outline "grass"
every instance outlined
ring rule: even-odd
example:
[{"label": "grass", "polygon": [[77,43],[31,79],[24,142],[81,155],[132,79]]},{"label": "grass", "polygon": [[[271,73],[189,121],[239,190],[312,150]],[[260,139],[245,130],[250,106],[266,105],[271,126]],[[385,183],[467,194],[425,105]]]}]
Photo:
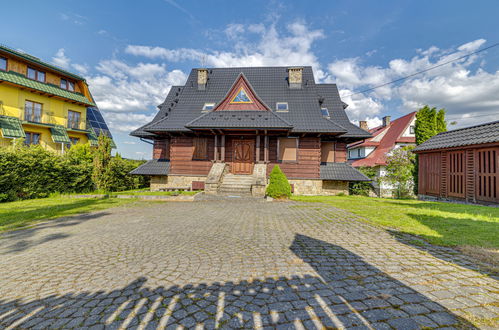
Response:
[{"label": "grass", "polygon": [[136,200],[119,199],[115,198],[111,199],[81,198],[76,199],[59,196],[54,196],[47,198],[19,201],[4,203],[0,203],[0,232],[3,232],[30,226],[38,222],[42,221],[71,215],[84,213],[101,210],[126,204]]},{"label": "grass", "polygon": [[414,200],[400,200],[376,198],[357,196],[293,196],[292,200],[312,202],[323,202],[348,211],[363,217],[372,223],[395,229],[400,232],[416,235],[433,244],[445,246],[475,247],[495,250],[499,250],[499,208],[472,205],[456,204],[437,202],[429,202]]}]

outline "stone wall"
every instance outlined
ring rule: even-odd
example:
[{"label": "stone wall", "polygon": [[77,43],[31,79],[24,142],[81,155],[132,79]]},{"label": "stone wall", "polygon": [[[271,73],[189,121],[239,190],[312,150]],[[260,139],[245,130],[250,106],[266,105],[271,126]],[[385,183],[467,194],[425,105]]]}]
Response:
[{"label": "stone wall", "polygon": [[171,175],[169,176],[152,176],[151,178],[150,187],[151,191],[157,191],[161,189],[170,188],[191,188],[192,184],[192,181],[201,181],[206,182],[206,176],[189,176]]},{"label": "stone wall", "polygon": [[306,180],[294,179],[290,179],[288,182],[294,186],[294,194],[297,195],[318,195],[322,194],[322,180],[312,180],[314,179]]},{"label": "stone wall", "polygon": [[348,181],[328,181],[324,180],[322,183],[322,194],[325,195],[336,195],[342,193],[348,195],[348,188],[349,186]]}]

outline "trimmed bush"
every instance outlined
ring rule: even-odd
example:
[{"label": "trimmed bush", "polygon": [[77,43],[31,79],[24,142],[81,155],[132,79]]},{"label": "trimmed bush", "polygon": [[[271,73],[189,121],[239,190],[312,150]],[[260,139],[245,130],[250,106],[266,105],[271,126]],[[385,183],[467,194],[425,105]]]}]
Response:
[{"label": "trimmed bush", "polygon": [[273,198],[287,198],[291,196],[291,187],[289,183],[287,178],[278,165],[273,167],[270,176],[269,185],[267,186],[266,193],[269,196]]}]

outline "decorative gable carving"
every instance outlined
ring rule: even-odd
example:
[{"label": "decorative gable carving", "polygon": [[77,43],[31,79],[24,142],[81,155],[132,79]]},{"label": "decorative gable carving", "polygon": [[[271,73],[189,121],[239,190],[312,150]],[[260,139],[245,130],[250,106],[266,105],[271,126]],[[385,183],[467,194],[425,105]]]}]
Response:
[{"label": "decorative gable carving", "polygon": [[244,74],[241,73],[236,80],[229,91],[224,99],[215,107],[214,111],[231,110],[257,110],[270,111],[270,108],[265,105],[258,97],[245,77]]}]

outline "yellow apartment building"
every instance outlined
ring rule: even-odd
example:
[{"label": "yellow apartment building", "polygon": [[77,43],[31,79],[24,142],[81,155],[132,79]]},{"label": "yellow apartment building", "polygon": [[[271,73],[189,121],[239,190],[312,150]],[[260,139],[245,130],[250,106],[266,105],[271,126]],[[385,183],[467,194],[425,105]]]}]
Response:
[{"label": "yellow apartment building", "polygon": [[16,139],[23,138],[26,144],[39,144],[44,148],[61,154],[72,145],[89,143],[94,146],[97,141],[97,136],[104,134],[112,138],[108,128],[100,112],[97,108],[84,78],[45,62],[31,55],[0,45],[0,147],[8,146]]}]

